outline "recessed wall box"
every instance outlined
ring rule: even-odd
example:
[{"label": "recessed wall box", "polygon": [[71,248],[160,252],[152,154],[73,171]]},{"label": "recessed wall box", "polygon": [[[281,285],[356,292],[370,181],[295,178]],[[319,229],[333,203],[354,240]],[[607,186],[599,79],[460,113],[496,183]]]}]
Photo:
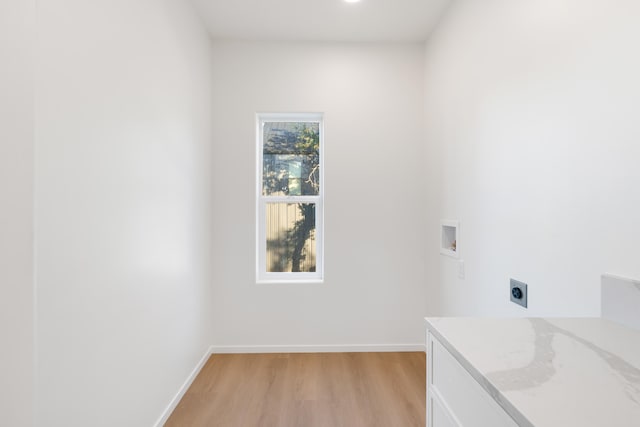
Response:
[{"label": "recessed wall box", "polygon": [[459,222],[450,220],[441,220],[441,243],[440,252],[441,254],[457,258],[459,257],[460,242],[459,229]]}]

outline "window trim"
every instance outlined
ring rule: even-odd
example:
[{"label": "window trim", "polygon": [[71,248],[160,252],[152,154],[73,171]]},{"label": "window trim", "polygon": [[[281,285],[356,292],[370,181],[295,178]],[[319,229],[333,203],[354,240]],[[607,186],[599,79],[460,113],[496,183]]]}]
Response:
[{"label": "window trim", "polygon": [[[325,168],[324,145],[324,113],[256,113],[256,257],[255,261],[256,271],[256,284],[275,283],[324,283],[324,172]],[[263,123],[276,121],[281,122],[319,122],[319,155],[320,161],[319,180],[320,186],[318,195],[310,196],[264,196],[262,192],[263,180]],[[315,203],[316,267],[316,272],[266,272],[266,203]]]}]

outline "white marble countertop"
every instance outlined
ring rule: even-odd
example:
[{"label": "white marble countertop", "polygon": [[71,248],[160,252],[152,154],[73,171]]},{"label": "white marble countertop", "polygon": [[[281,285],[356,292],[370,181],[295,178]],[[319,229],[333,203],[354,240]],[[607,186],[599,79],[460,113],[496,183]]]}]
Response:
[{"label": "white marble countertop", "polygon": [[640,331],[600,318],[532,318],[510,319],[472,318],[426,318],[427,327],[519,425],[541,427],[640,427]]}]

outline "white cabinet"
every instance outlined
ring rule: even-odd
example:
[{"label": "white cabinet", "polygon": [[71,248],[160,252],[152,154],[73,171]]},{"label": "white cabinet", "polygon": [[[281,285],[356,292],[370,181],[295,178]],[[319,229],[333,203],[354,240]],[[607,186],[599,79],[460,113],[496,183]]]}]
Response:
[{"label": "white cabinet", "polygon": [[517,423],[500,407],[486,391],[430,332],[427,332],[427,427],[518,427]]}]

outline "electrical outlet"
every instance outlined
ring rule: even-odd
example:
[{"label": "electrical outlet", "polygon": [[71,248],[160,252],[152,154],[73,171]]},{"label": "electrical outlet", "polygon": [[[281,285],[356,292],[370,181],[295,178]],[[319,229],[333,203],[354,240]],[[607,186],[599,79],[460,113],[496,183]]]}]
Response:
[{"label": "electrical outlet", "polygon": [[458,263],[458,278],[461,279],[465,279],[465,269],[464,260],[459,260]]},{"label": "electrical outlet", "polygon": [[527,284],[522,282],[521,282],[514,279],[510,279],[510,300],[516,304],[520,305],[526,309],[528,305]]}]

